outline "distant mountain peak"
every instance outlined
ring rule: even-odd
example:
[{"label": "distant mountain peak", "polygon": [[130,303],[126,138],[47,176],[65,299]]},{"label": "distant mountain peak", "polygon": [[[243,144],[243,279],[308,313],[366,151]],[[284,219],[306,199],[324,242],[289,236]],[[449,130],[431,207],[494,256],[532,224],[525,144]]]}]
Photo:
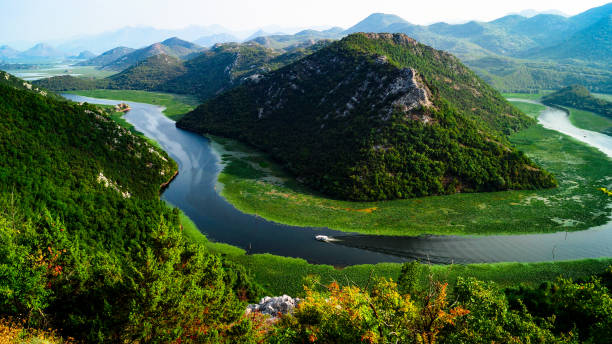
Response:
[{"label": "distant mountain peak", "polygon": [[57,50],[53,47],[48,44],[42,42],[35,45],[21,54],[22,56],[31,57],[63,57],[65,54]]},{"label": "distant mountain peak", "polygon": [[182,47],[191,48],[197,45],[195,44],[181,39],[177,37],[171,37],[160,43],[165,46],[174,47],[178,46]]},{"label": "distant mountain peak", "polygon": [[381,13],[373,13],[352,27],[346,30],[345,33],[366,32],[379,32],[384,31],[384,29],[393,24],[410,24],[410,23],[397,15]]},{"label": "distant mountain peak", "polygon": [[224,33],[219,34],[215,34],[211,35],[203,36],[193,42],[202,46],[209,47],[219,43],[236,42],[240,41],[238,38],[230,34]]},{"label": "distant mountain peak", "polygon": [[76,58],[81,59],[87,60],[93,58],[97,56],[89,50],[83,50],[85,51],[81,51],[76,57]]},{"label": "distant mountain peak", "polygon": [[7,45],[3,45],[1,46],[0,47],[0,59],[7,58],[9,59],[14,58],[18,56],[20,52]]},{"label": "distant mountain peak", "polygon": [[530,18],[541,14],[556,15],[562,16],[565,17],[569,17],[569,15],[561,11],[555,9],[543,10],[539,11],[534,9],[527,9],[516,13],[511,13],[514,14],[519,15],[523,17]]}]

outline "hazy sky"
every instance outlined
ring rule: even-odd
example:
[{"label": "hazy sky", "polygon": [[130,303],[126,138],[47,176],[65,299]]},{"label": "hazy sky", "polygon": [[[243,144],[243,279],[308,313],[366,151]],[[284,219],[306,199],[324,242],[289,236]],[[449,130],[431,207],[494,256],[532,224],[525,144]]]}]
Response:
[{"label": "hazy sky", "polygon": [[439,21],[456,22],[472,19],[481,20],[491,20],[509,13],[530,9],[543,10],[556,9],[568,14],[576,14],[590,8],[605,4],[611,0],[582,0],[578,1],[558,0],[517,0],[507,1],[485,0],[332,0],[260,0],[256,1],[246,0],[0,0],[0,43],[20,41],[43,41],[113,30],[125,26],[153,26],[159,28],[180,28],[190,25],[204,25],[218,24],[236,30],[252,29],[268,25],[277,25],[288,27],[340,26],[347,28],[372,13],[379,12],[396,14],[413,23],[426,24]]}]

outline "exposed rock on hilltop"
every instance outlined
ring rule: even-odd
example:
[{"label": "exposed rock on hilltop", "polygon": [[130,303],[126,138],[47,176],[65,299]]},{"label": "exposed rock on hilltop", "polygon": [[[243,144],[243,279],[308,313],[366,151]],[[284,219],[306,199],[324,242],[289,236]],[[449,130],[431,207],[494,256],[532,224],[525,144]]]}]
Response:
[{"label": "exposed rock on hilltop", "polygon": [[308,185],[335,197],[354,200],[376,200],[448,193],[546,187],[555,186],[555,179],[509,145],[505,135],[530,125],[534,122],[509,104],[494,90],[452,56],[421,44],[402,34],[361,34],[349,36],[283,68],[248,81],[244,85],[211,99],[177,122],[177,126],[202,133],[207,133],[239,139],[268,152]]}]

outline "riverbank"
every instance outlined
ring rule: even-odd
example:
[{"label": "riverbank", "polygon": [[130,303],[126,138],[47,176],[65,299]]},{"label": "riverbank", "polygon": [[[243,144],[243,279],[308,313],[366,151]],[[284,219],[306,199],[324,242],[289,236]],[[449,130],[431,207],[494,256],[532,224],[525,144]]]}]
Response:
[{"label": "riverbank", "polygon": [[[303,279],[315,275],[320,277],[322,285],[335,281],[341,285],[355,285],[363,288],[370,284],[371,279],[382,277],[397,280],[403,264],[393,263],[384,263],[365,265],[356,265],[344,268],[339,268],[329,265],[310,264],[304,260],[267,254],[259,254],[249,255],[243,250],[234,246],[209,241],[189,218],[181,212],[180,216],[184,235],[192,241],[205,246],[210,252],[222,255],[236,263],[245,266],[257,283],[261,285],[269,295],[301,295],[303,291]],[[559,277],[578,279],[605,271],[612,263],[612,258],[569,261],[530,263],[508,263],[453,265],[427,265],[434,280],[445,281],[452,286],[458,277],[474,277],[482,280],[495,282],[503,288],[522,284],[535,287],[546,281],[552,281]],[[422,275],[419,282],[425,285],[428,275]]]},{"label": "riverbank", "polygon": [[570,113],[569,119],[576,127],[601,133],[612,136],[612,119],[599,115],[595,113],[583,110],[572,108],[567,108]]}]

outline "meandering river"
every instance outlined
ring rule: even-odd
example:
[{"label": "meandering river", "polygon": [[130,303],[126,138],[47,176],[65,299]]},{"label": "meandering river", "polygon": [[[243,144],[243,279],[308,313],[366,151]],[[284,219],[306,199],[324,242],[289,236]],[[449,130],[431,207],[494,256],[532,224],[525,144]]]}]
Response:
[{"label": "meandering river", "polygon": [[[126,101],[133,108],[123,117],[147,136],[157,141],[179,165],[179,174],[162,195],[163,199],[178,207],[193,220],[208,238],[240,247],[251,253],[268,253],[285,256],[302,258],[312,263],[329,264],[340,266],[384,262],[400,262],[414,259],[435,263],[467,263],[511,261],[526,262],[591,258],[612,256],[612,222],[585,231],[547,234],[489,236],[479,237],[465,236],[440,236],[394,237],[351,234],[323,228],[311,228],[290,226],[274,223],[253,215],[244,214],[236,209],[217,193],[215,186],[221,167],[219,158],[206,137],[175,128],[175,123],[162,114],[163,107]],[[577,128],[577,136],[570,134],[569,120],[563,111],[548,108],[549,114],[541,114],[540,121],[544,126],[564,133],[593,145],[584,139],[585,134]],[[100,104],[116,104],[121,101],[97,99],[65,94],[68,99]],[[318,233],[340,239],[337,243],[326,243],[313,240]],[[595,146],[611,157],[612,137],[607,141],[598,141],[601,147]]]}]

